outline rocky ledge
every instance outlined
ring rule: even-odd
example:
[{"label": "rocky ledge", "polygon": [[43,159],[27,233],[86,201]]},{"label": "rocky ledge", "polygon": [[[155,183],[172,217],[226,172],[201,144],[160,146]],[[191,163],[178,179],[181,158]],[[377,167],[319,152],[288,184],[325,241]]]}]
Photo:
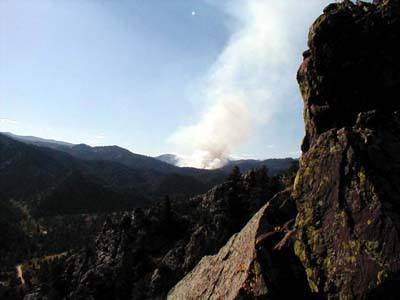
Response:
[{"label": "rocky ledge", "polygon": [[[291,190],[287,191],[278,194],[262,208],[258,212],[238,234],[233,235],[226,245],[216,255],[204,257],[196,267],[181,281],[172,289],[168,296],[169,300],[190,299],[289,299],[295,297],[307,298],[310,294],[304,271],[298,259],[291,248],[286,242],[293,231],[293,226],[296,214],[296,209],[293,201],[290,196]],[[290,289],[285,288],[290,285]]]}]

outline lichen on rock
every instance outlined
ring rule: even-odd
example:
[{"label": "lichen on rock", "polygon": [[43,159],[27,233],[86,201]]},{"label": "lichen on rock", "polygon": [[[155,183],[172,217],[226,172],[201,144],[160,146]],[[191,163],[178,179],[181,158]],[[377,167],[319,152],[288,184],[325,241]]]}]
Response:
[{"label": "lichen on rock", "polygon": [[397,283],[400,272],[400,122],[398,111],[400,107],[400,34],[400,0],[386,0],[375,4],[360,2],[354,4],[349,1],[331,4],[311,27],[309,37],[309,50],[305,52],[303,62],[298,73],[298,79],[305,106],[305,119],[306,135],[302,147],[303,153],[293,192],[298,211],[295,251],[305,267],[310,287],[323,298],[336,299],[374,299],[379,296],[394,300],[392,292],[400,290]]}]

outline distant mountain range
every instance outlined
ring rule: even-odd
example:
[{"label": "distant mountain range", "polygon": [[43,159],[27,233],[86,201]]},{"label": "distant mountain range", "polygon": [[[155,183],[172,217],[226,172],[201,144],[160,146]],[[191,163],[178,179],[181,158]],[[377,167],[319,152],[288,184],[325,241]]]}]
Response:
[{"label": "distant mountain range", "polygon": [[[132,168],[147,169],[151,169],[163,172],[175,172],[185,174],[208,172],[203,169],[199,169],[184,167],[179,167],[180,157],[174,154],[165,154],[154,157],[147,156],[133,153],[126,149],[116,146],[106,146],[92,147],[85,144],[74,144],[66,142],[30,136],[23,136],[17,135],[7,132],[1,133],[18,141],[42,147],[46,147],[68,153],[78,158],[88,160],[101,160],[118,162]],[[284,158],[280,159],[272,159],[260,160],[250,159],[228,160],[227,164],[219,170],[230,172],[234,166],[238,166],[243,172],[251,169],[258,168],[264,165],[269,169],[270,173],[275,174],[280,171],[289,168],[296,159],[290,158]]]},{"label": "distant mountain range", "polygon": [[[262,160],[250,159],[228,160],[225,165],[219,169],[227,172],[231,171],[233,167],[238,166],[241,171],[246,171],[259,168],[264,165],[268,167],[269,173],[273,175],[283,170],[287,169],[297,160],[292,158],[286,158],[282,159],[270,159]],[[179,166],[180,159],[179,156],[172,154],[165,154],[155,157],[155,158],[160,160],[164,162],[175,166]]]},{"label": "distant mountain range", "polygon": [[178,156],[173,154],[165,154],[155,157],[157,159],[166,163],[176,166],[178,166],[180,160]]},{"label": "distant mountain range", "polygon": [[295,159],[275,159],[262,161],[252,160],[231,161],[225,167],[215,170],[210,170],[190,168],[182,168],[175,165],[178,158],[172,155],[164,155],[157,158],[136,154],[117,146],[92,147],[84,144],[74,144],[28,136],[19,136],[9,133],[2,133],[0,137],[0,198],[20,200],[25,202],[36,215],[57,215],[77,213],[86,213],[121,210],[141,206],[168,195],[175,197],[195,195],[206,191],[213,186],[223,181],[231,171],[234,165],[238,165],[242,171],[266,165],[271,174],[287,169],[294,163]]}]

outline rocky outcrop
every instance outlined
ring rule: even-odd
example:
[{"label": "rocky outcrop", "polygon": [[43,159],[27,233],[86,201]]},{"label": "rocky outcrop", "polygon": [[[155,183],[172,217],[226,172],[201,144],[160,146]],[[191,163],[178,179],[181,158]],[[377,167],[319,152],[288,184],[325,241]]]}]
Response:
[{"label": "rocky outcrop", "polygon": [[239,231],[246,223],[274,194],[279,184],[268,176],[265,169],[251,171],[241,176],[237,169],[224,184],[220,185],[203,195],[181,201],[168,199],[147,209],[136,209],[132,214],[128,214],[122,219],[109,219],[97,239],[96,248],[71,258],[63,277],[68,286],[63,290],[64,296],[69,299],[164,299],[169,290],[200,261],[203,256],[215,254],[229,239],[233,234]]},{"label": "rocky outcrop", "polygon": [[323,13],[312,25],[309,34],[309,49],[303,53],[304,61],[299,70],[298,79],[305,106],[304,116],[306,128],[306,136],[302,146],[304,151],[308,150],[310,144],[323,132],[332,128],[340,128],[346,126],[354,126],[358,113],[377,109],[390,112],[399,107],[398,101],[392,96],[398,94],[400,60],[398,56],[400,49],[398,32],[399,28],[399,4],[397,0],[390,0],[376,1],[381,4],[372,4],[359,1],[355,4],[347,0],[342,3],[334,3],[325,8]]},{"label": "rocky outcrop", "polygon": [[181,281],[174,288],[168,296],[168,299],[218,299],[222,298],[227,299],[237,299],[242,293],[249,297],[260,297],[267,294],[268,290],[261,272],[261,267],[256,258],[256,252],[255,248],[256,242],[257,230],[260,226],[261,218],[268,206],[264,206],[252,219],[240,233],[233,236],[217,255],[204,257],[192,272],[191,272]]},{"label": "rocky outcrop", "polygon": [[172,300],[187,299],[288,299],[295,298],[304,299],[310,296],[303,268],[294,253],[287,237],[290,237],[296,214],[296,209],[293,201],[290,196],[291,191],[288,190],[277,195],[261,209],[257,213],[239,233],[232,236],[226,245],[215,256],[205,256],[194,269],[169,292],[168,299]]},{"label": "rocky outcrop", "polygon": [[400,120],[398,111],[400,107],[400,9],[400,0],[385,0],[374,4],[359,2],[355,5],[349,1],[329,5],[311,27],[309,38],[309,50],[304,53],[304,61],[299,70],[298,79],[304,100],[306,133],[302,147],[303,153],[293,192],[298,211],[295,251],[305,267],[311,289],[325,299],[397,299],[400,288]]}]

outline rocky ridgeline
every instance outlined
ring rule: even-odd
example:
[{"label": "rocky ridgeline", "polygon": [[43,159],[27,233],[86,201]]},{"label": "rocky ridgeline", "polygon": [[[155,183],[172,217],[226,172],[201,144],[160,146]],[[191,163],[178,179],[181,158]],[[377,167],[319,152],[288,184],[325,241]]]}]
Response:
[{"label": "rocky ridgeline", "polygon": [[61,292],[63,297],[71,299],[164,299],[169,290],[206,255],[215,254],[229,239],[233,234],[239,231],[248,221],[274,194],[279,183],[268,176],[265,169],[247,172],[243,175],[234,172],[225,183],[216,187],[203,195],[179,202],[166,200],[148,209],[137,209],[131,214],[126,215],[122,220],[108,220],[104,226],[103,231],[99,233],[94,251],[88,251],[70,258],[65,271],[62,275],[62,280],[65,285]]}]

